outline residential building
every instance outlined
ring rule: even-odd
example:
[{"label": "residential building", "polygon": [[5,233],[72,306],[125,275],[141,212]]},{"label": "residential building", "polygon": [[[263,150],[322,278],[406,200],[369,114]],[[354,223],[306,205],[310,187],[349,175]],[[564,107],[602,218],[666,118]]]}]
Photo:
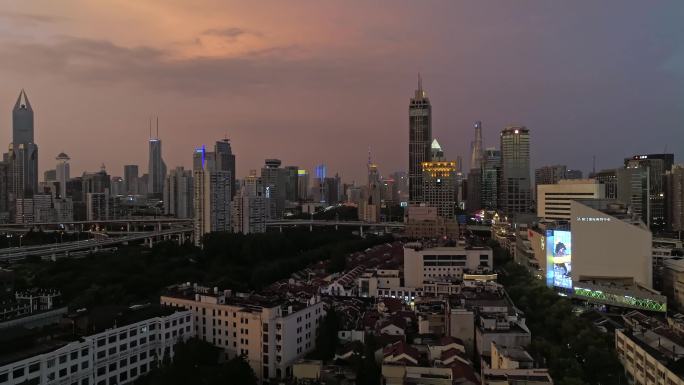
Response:
[{"label": "residential building", "polygon": [[193,207],[194,191],[192,170],[186,170],[181,166],[169,172],[164,185],[164,213],[180,219],[193,218],[194,212]]},{"label": "residential building", "polygon": [[664,188],[665,202],[664,206],[665,212],[665,220],[669,230],[680,232],[684,230],[684,165],[674,165],[670,170],[665,172],[663,190]]},{"label": "residential building", "polygon": [[231,199],[235,194],[236,166],[236,161],[235,156],[232,152],[231,144],[229,138],[225,138],[215,143],[215,150],[216,168],[217,170],[230,172]]},{"label": "residential building", "polygon": [[228,358],[243,356],[260,380],[271,378],[283,378],[291,376],[293,364],[315,348],[316,333],[324,313],[323,303],[318,296],[299,300],[282,299],[273,296],[243,295],[192,285],[183,284],[172,288],[161,296],[160,302],[164,305],[187,309],[192,312],[195,322],[197,337],[206,341],[223,350]]},{"label": "residential building", "polygon": [[405,236],[411,239],[429,239],[442,238],[457,239],[459,235],[459,226],[453,217],[449,219],[442,217],[437,214],[437,208],[423,204],[419,206],[410,206],[406,208],[405,229]]},{"label": "residential building", "polygon": [[194,224],[194,237],[196,245],[200,245],[202,237],[209,232],[230,231],[230,213],[231,197],[230,172],[226,171],[214,171],[206,169],[194,170],[193,181],[194,192],[193,196]]},{"label": "residential building", "polygon": [[[90,311],[82,311],[69,315],[65,320],[69,325],[68,330],[46,329],[45,333],[53,331],[47,338],[39,339],[36,333],[28,332],[15,338],[26,346],[27,340],[33,340],[29,347],[13,351],[9,354],[0,354],[0,383],[4,385],[37,384],[123,384],[132,383],[140,376],[159,366],[163,359],[173,359],[175,344],[194,335],[193,319],[190,311],[176,311],[155,307],[136,306],[129,308],[118,309],[108,308],[96,308]],[[3,335],[4,340],[12,340],[13,335]]]},{"label": "residential building", "polygon": [[487,148],[485,151],[482,165],[481,188],[480,198],[482,208],[489,210],[496,210],[498,207],[501,179],[501,150],[494,148]]},{"label": "residential building", "polygon": [[269,199],[269,203],[268,214],[270,219],[281,219],[284,213],[286,198],[287,171],[281,167],[282,162],[278,159],[265,159],[265,165],[261,170],[261,177],[264,187],[265,197]]},{"label": "residential building", "polygon": [[138,195],[138,181],[139,177],[138,174],[139,172],[138,165],[124,165],[124,180],[125,188],[127,195]]},{"label": "residential building", "polygon": [[261,178],[256,176],[256,171],[253,169],[249,176],[242,181],[242,185],[238,193],[232,200],[231,213],[232,217],[231,221],[232,231],[235,233],[249,234],[250,233],[262,233],[266,231],[266,224],[268,201],[265,197],[263,185]]}]

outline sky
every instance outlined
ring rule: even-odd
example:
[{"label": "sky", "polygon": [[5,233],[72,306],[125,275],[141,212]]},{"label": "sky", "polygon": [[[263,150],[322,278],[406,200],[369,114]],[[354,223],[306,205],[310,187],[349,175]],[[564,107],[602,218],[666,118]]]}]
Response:
[{"label": "sky", "polygon": [[557,163],[590,172],[594,155],[598,169],[620,166],[624,157],[639,153],[674,152],[678,162],[684,154],[684,4],[681,0],[515,0],[343,0],[244,1],[220,0],[3,0],[0,11],[0,146],[11,142],[11,109],[21,88],[25,88],[34,109],[41,170],[54,168],[56,154],[63,151],[71,157],[72,175],[98,170],[103,163],[110,175],[122,176],[124,164],[139,164],[143,173],[147,170],[149,119],[158,116],[164,158],[169,169],[179,166],[191,167],[193,148],[228,136],[237,158],[238,178],[262,167],[265,158],[281,158],[284,165],[295,165],[312,170],[315,164],[324,163],[346,181],[364,182],[369,149],[383,176],[408,167],[408,104],[420,74],[433,107],[433,133],[450,159],[462,156],[467,170],[474,121],[482,120],[485,147],[498,146],[498,132],[508,124],[525,124],[531,131],[533,167]]}]

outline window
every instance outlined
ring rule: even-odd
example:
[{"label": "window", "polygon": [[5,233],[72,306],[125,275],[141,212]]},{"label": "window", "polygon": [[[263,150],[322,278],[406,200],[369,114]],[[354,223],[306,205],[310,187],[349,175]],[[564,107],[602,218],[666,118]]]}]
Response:
[{"label": "window", "polygon": [[72,374],[77,372],[78,370],[78,365],[76,364],[72,365],[71,365],[70,369],[70,373]]},{"label": "window", "polygon": [[82,379],[80,384],[83,385],[89,385],[89,380],[88,378],[84,378]]},{"label": "window", "polygon": [[147,352],[145,351],[143,352],[141,352],[140,355],[140,359],[143,360],[147,358]]},{"label": "window", "polygon": [[106,339],[104,338],[99,338],[97,342],[97,346],[100,347],[104,346],[106,342]]},{"label": "window", "polygon": [[120,372],[119,378],[121,382],[126,381],[128,377],[128,373],[126,372],[122,372],[121,374]]},{"label": "window", "polygon": [[12,374],[15,379],[24,375],[25,372],[24,367],[18,367],[13,370],[13,374]]},{"label": "window", "polygon": [[136,368],[132,368],[130,371],[130,376],[131,378],[136,377],[138,373],[138,369]]},{"label": "window", "polygon": [[141,345],[146,343],[147,341],[147,337],[143,337],[139,339],[141,340],[139,341]]},{"label": "window", "polygon": [[28,369],[29,373],[33,373],[39,371],[40,369],[40,362],[36,362],[30,364]]},{"label": "window", "polygon": [[128,332],[124,331],[119,334],[119,338],[120,340],[128,338],[127,337],[127,333]]},{"label": "window", "polygon": [[3,383],[8,381],[8,372],[4,372],[6,373],[0,373],[0,383]]},{"label": "window", "polygon": [[109,355],[113,355],[116,354],[116,347],[113,347],[109,348]]},{"label": "window", "polygon": [[67,359],[67,356],[65,355],[61,355],[59,358],[59,363],[61,364],[66,363]]},{"label": "window", "polygon": [[101,376],[105,375],[106,371],[106,366],[102,366],[102,367],[97,368],[97,376]]},{"label": "window", "polygon": [[65,377],[66,377],[67,373],[67,369],[65,368],[59,370],[59,376],[60,378]]},{"label": "window", "polygon": [[121,344],[119,347],[119,351],[122,352],[127,350],[127,344]]},{"label": "window", "polygon": [[130,365],[131,364],[135,363],[139,360],[138,359],[137,355],[134,355],[129,358]]},{"label": "window", "polygon": [[89,349],[87,348],[85,348],[81,350],[81,357],[84,357],[88,355],[89,351]]},{"label": "window", "polygon": [[89,363],[88,361],[85,361],[81,362],[81,369],[83,370],[88,368],[89,367]]},{"label": "window", "polygon": [[108,370],[109,372],[113,372],[117,370],[117,364],[115,363],[111,363],[109,366]]},{"label": "window", "polygon": [[147,364],[144,364],[140,366],[140,373],[143,374],[141,373],[146,373],[147,371]]},{"label": "window", "polygon": [[116,341],[116,335],[111,335],[110,337],[109,335],[108,342],[111,343],[115,343]]},{"label": "window", "polygon": [[119,368],[123,368],[123,367],[127,366],[127,359],[123,359],[119,361]]},{"label": "window", "polygon": [[130,330],[130,337],[133,337],[137,335],[137,329],[134,329]]}]

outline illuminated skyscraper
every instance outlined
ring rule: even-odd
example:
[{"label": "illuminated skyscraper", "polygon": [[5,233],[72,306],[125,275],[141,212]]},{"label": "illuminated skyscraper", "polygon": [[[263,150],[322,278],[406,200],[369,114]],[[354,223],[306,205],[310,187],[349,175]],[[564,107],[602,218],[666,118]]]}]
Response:
[{"label": "illuminated skyscraper", "polygon": [[10,162],[10,176],[8,181],[10,200],[21,198],[30,197],[38,190],[38,148],[34,141],[34,113],[31,105],[24,90],[22,89],[16,102],[12,112],[13,126],[13,134],[12,143],[9,147],[8,158]]},{"label": "illuminated skyscraper", "polygon": [[502,130],[500,137],[501,157],[501,179],[500,208],[509,216],[514,216],[518,214],[529,214],[532,210],[531,202],[532,200],[532,193],[530,173],[530,141],[529,130],[523,126],[510,126]]},{"label": "illuminated skyscraper", "polygon": [[483,160],[482,137],[482,125],[480,121],[474,123],[475,134],[475,138],[471,145],[471,152],[470,169],[467,175],[466,211],[473,212],[482,209],[482,199],[481,195],[482,185],[482,164]]},{"label": "illuminated skyscraper", "polygon": [[410,101],[409,110],[409,203],[421,203],[423,200],[422,163],[431,160],[430,146],[432,141],[431,116],[431,105],[426,93],[422,87],[422,80],[419,74],[418,87],[414,96]]},{"label": "illuminated skyscraper", "polygon": [[456,203],[456,189],[457,185],[456,176],[456,162],[452,161],[447,161],[444,159],[443,152],[436,139],[432,143],[433,155],[432,161],[422,163],[424,200],[428,205],[437,209],[437,215],[443,218],[450,219],[454,218]]}]

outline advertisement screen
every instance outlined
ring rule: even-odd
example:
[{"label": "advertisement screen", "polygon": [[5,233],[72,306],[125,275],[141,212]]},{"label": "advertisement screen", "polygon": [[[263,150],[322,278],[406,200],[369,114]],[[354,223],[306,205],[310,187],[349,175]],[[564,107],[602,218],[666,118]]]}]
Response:
[{"label": "advertisement screen", "polygon": [[558,287],[572,289],[571,266],[571,252],[572,248],[571,241],[571,232],[565,231],[548,230],[546,236],[546,246],[547,268],[546,277],[547,285],[551,287]]}]

